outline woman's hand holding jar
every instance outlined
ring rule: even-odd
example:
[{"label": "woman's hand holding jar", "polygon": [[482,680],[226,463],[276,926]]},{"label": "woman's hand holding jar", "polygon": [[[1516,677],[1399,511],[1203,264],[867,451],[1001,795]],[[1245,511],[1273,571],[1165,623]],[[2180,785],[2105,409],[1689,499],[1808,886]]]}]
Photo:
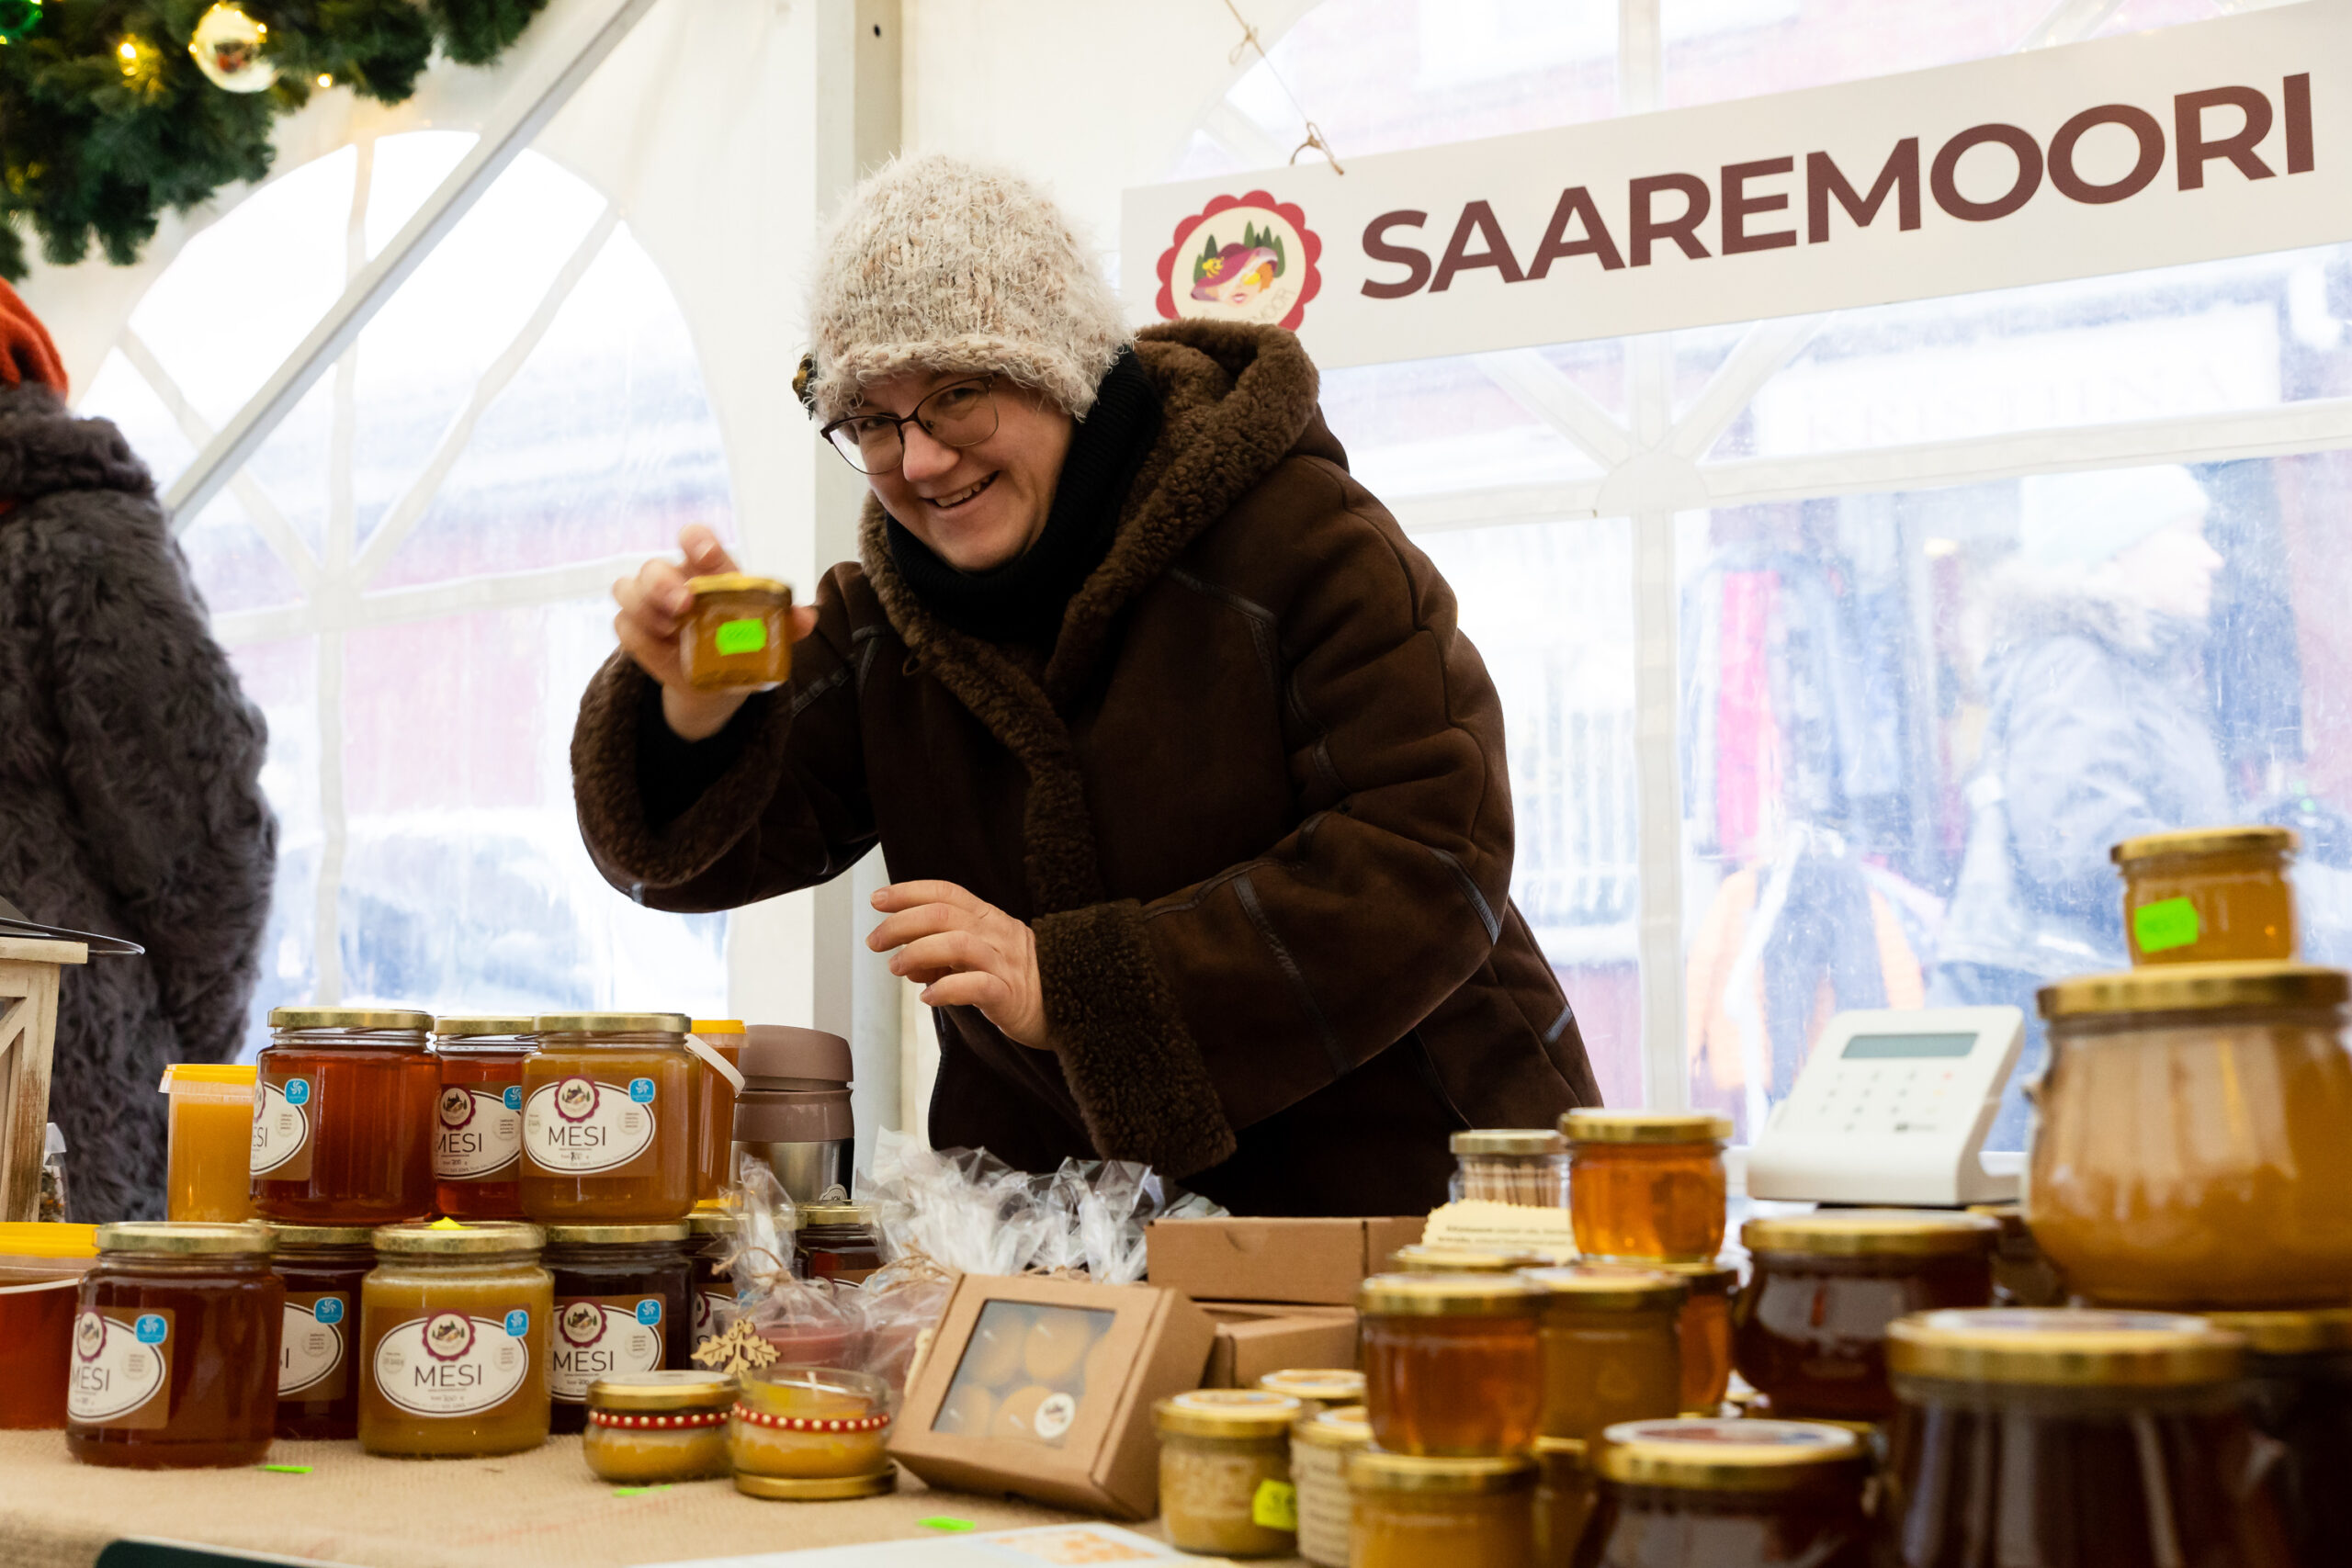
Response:
[{"label": "woman's hand holding jar", "polygon": [[[687,585],[690,578],[733,572],[739,569],[714,533],[705,525],[692,524],[679,534],[684,564],[662,558],[649,560],[635,578],[617,580],[612,592],[620,608],[614,622],[620,647],[662,687],[663,716],[673,731],[688,741],[706,739],[725,727],[752,694],[749,689],[698,690],[687,681],[680,658],[678,631],[694,608],[695,597]],[[794,641],[804,639],[816,628],[817,615],[811,608],[792,608]]]}]

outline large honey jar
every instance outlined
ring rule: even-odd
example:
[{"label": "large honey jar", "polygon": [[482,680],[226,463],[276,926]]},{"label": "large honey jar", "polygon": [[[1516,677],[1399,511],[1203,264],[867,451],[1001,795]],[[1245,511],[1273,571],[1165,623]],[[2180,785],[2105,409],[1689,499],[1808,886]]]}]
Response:
[{"label": "large honey jar", "polygon": [[2352,1055],[2346,1037],[2346,976],[2340,970],[2269,963],[2164,966],[2059,981],[2038,994],[2050,1030],[2050,1063],[2040,1086],[2024,1213],[2035,1240],[2075,1292],[2099,1304],[2143,1308],[2273,1308],[2345,1304],[2352,1287]]},{"label": "large honey jar", "polygon": [[1351,1568],[1522,1568],[1532,1561],[1535,1461],[1524,1452],[1481,1458],[1448,1458],[1403,1455],[1371,1447],[1353,1452],[1347,1464],[1352,1501]]},{"label": "large honey jar", "polygon": [[631,1373],[692,1370],[693,1264],[687,1253],[690,1227],[678,1224],[548,1226],[543,1263],[554,1279],[554,1319],[548,1375],[554,1433],[579,1432],[586,1424],[588,1386],[599,1379]]},{"label": "large honey jar", "polygon": [[523,1219],[520,1199],[522,1111],[521,1064],[536,1050],[536,1018],[520,1015],[459,1015],[436,1019],[433,1049],[439,1066],[439,1096],[435,1131],[434,1162],[437,1208],[442,1214],[461,1220]]},{"label": "large honey jar", "polygon": [[1699,1262],[1712,1261],[1722,1247],[1726,1220],[1727,1183],[1722,1150],[1732,1131],[1729,1120],[1718,1114],[1577,1110],[1564,1115],[1559,1125],[1571,1148],[1570,1209],[1577,1249],[1591,1258]]},{"label": "large honey jar", "polygon": [[260,1052],[249,1157],[253,1208],[265,1220],[322,1225],[380,1224],[425,1218],[435,1207],[433,1141],[440,1068],[426,1046],[430,1015],[403,1010],[280,1007],[270,1013],[273,1041]]},{"label": "large honey jar", "polygon": [[1863,1509],[1868,1458],[1860,1438],[1837,1426],[1774,1420],[1692,1418],[1623,1424],[1608,1429],[1589,1458],[1600,1484],[1577,1563],[1582,1568],[1871,1568],[1871,1528]]},{"label": "large honey jar", "polygon": [[270,1223],[275,1244],[270,1265],[286,1288],[278,1370],[277,1435],[286,1438],[348,1440],[356,1436],[360,1381],[356,1356],[362,1283],[376,1264],[372,1230],[368,1227],[310,1226]]},{"label": "large honey jar", "polygon": [[268,1453],[275,1420],[284,1288],[269,1269],[270,1233],[255,1224],[128,1223],[97,1227],[98,1263],[83,1277],[74,1335],[68,1400],[67,1451],[84,1462],[141,1468],[241,1466],[258,1462]]},{"label": "large honey jar", "polygon": [[538,1226],[507,1221],[458,1225],[444,1223],[382,1227],[374,1235],[379,1261],[363,1282],[359,1354],[362,1385],[358,1438],[368,1452],[407,1457],[469,1457],[521,1451],[543,1444],[550,1424],[547,1371],[553,1301],[552,1278],[539,1263],[545,1235]]},{"label": "large honey jar", "polygon": [[2243,1337],[2189,1315],[2023,1308],[1935,1312],[1900,1320],[1889,1330],[1888,1360],[1901,1405],[1889,1429],[1881,1509],[1887,1568],[1970,1568],[1992,1560],[2007,1568],[2283,1568],[2291,1564],[2274,1491],[2246,1412]]},{"label": "large honey jar", "polygon": [[1742,1376],[1770,1399],[1776,1416],[1877,1422],[1893,1414],[1895,1400],[1885,1371],[1884,1347],[1888,1325],[1908,1314],[1934,1309],[1987,1306],[1992,1299],[1992,1256],[1999,1237],[1998,1223],[1985,1216],[1940,1211],[1829,1210],[1746,1222],[1741,1239],[1752,1255],[1754,1274],[1734,1308],[1734,1359]]},{"label": "large honey jar", "polygon": [[1525,1452],[1540,1429],[1544,1390],[1539,1318],[1550,1292],[1517,1276],[1476,1274],[1384,1274],[1366,1279],[1358,1292],[1367,1416],[1380,1448],[1410,1455],[1472,1456]]},{"label": "large honey jar", "polygon": [[2300,842],[2294,831],[2281,827],[2252,826],[2189,829],[2132,838],[2114,845],[2109,853],[2124,881],[2124,925],[2133,965],[2292,959],[2298,955],[2296,905],[2289,870]]},{"label": "large honey jar", "polygon": [[1670,1417],[1680,1412],[1683,1377],[1678,1320],[1690,1292],[1683,1280],[1666,1272],[1569,1268],[1531,1269],[1521,1276],[1549,1292],[1540,1323],[1544,1389],[1542,1431],[1545,1437],[1592,1441],[1610,1425],[1643,1418]]},{"label": "large honey jar", "polygon": [[544,1224],[669,1223],[684,1220],[695,1204],[694,1114],[688,1055],[683,1044],[690,1021],[679,1014],[582,1013],[543,1016],[539,1021],[538,1050],[523,1064],[523,1208],[533,1221]]},{"label": "large honey jar", "polygon": [[2258,1431],[2280,1446],[2283,1455],[2273,1480],[2293,1558],[2300,1568],[2313,1568],[2343,1557],[2352,1534],[2352,1307],[2292,1311],[2207,1314],[2209,1323],[2243,1336],[2247,1345],[2245,1371],[2251,1418]]}]

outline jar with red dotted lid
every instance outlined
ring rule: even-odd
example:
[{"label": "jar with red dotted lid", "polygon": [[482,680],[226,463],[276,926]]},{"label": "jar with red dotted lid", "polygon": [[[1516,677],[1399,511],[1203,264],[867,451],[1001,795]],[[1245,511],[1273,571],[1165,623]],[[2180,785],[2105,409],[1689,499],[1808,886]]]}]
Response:
[{"label": "jar with red dotted lid", "polygon": [[675,1370],[616,1374],[592,1382],[587,1390],[582,1453],[591,1471],[601,1479],[621,1484],[655,1484],[721,1477],[729,1474],[729,1414],[741,1393],[737,1379],[724,1372]]}]

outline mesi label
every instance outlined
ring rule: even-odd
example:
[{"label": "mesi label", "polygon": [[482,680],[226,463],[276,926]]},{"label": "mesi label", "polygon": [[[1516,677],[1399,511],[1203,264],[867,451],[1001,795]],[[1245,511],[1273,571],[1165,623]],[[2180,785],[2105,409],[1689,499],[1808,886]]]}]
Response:
[{"label": "mesi label", "polygon": [[276,1180],[308,1180],[311,1173],[313,1145],[312,1132],[317,1115],[316,1083],[309,1076],[264,1074],[257,1083],[249,1174]]},{"label": "mesi label", "polygon": [[656,1296],[601,1296],[560,1299],[556,1303],[556,1326],[550,1348],[549,1393],[559,1402],[584,1403],[590,1382],[612,1373],[661,1371],[663,1348],[663,1302]]},{"label": "mesi label", "polygon": [[342,1397],[348,1386],[348,1339],[351,1300],[348,1295],[331,1292],[289,1292],[285,1302],[277,1391],[281,1400],[328,1401]]},{"label": "mesi label", "polygon": [[652,1144],[656,1134],[655,1083],[643,1077],[623,1084],[606,1083],[576,1074],[541,1087],[528,1096],[523,1115],[523,1137],[531,1162],[552,1173],[569,1177],[617,1170],[640,1156]]},{"label": "mesi label", "polygon": [[170,1402],[166,1393],[175,1314],[173,1309],[99,1308],[83,1312],[76,1320],[70,1364],[69,1416],[74,1423],[119,1428],[156,1428],[167,1424]]},{"label": "mesi label", "polygon": [[528,1313],[519,1310],[506,1314],[503,1320],[451,1312],[435,1313],[401,1323],[386,1333],[376,1348],[373,1369],[378,1389],[392,1405],[410,1414],[428,1417],[468,1416],[493,1408],[521,1388],[529,1371]]},{"label": "mesi label", "polygon": [[436,1179],[475,1182],[503,1176],[509,1179],[520,1160],[522,1136],[520,1089],[449,1085],[443,1087],[438,1100],[434,1159]]},{"label": "mesi label", "polygon": [[769,645],[765,620],[755,617],[746,617],[722,622],[715,631],[714,644],[717,653],[725,656],[761,651]]}]

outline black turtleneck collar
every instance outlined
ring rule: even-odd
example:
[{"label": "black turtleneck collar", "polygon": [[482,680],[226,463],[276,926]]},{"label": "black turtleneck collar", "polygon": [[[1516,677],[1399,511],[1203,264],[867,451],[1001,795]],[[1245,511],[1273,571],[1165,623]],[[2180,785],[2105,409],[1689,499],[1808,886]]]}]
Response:
[{"label": "black turtleneck collar", "polygon": [[1013,643],[1051,653],[1068,603],[1108,554],[1126,493],[1159,433],[1162,412],[1158,389],[1131,348],[1122,350],[1098,388],[1096,401],[1078,425],[1058,477],[1046,524],[1036,540],[1023,555],[992,570],[967,574],[945,563],[895,518],[888,518],[887,532],[892,558],[911,590],[942,622],[992,643]]}]

